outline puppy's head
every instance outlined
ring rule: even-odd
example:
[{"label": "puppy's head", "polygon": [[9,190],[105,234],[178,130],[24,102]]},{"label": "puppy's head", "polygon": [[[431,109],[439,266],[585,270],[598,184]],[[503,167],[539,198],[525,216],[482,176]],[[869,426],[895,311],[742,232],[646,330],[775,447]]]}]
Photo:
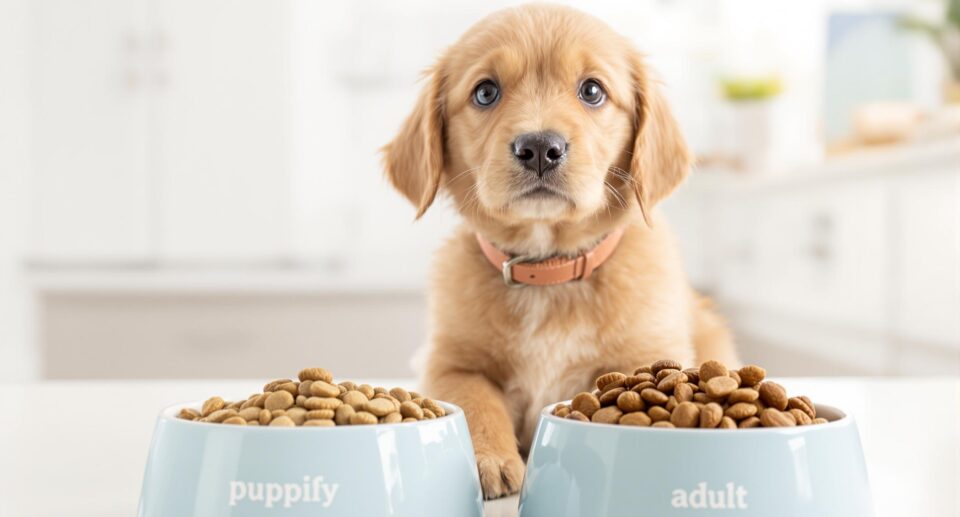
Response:
[{"label": "puppy's head", "polygon": [[514,224],[526,221],[575,222],[630,209],[636,203],[647,209],[669,193],[685,176],[692,160],[678,128],[639,56],[630,43],[597,19],[568,8],[538,5],[498,12],[478,23],[444,54],[428,73],[428,80],[413,111],[394,140],[384,148],[384,162],[389,179],[417,208],[419,217],[429,208],[441,186],[451,194],[464,216]]}]

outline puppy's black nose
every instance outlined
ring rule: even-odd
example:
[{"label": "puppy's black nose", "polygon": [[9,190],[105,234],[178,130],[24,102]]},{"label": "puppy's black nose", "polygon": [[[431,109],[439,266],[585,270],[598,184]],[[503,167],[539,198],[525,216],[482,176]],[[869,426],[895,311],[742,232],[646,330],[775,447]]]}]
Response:
[{"label": "puppy's black nose", "polygon": [[515,157],[524,169],[535,173],[540,177],[556,169],[566,158],[568,143],[561,135],[551,131],[521,134],[512,144],[513,152]]}]

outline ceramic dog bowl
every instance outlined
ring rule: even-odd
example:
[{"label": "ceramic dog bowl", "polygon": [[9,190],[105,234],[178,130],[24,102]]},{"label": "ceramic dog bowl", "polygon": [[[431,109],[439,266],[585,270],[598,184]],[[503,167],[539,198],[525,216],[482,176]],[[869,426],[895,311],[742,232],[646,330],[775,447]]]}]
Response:
[{"label": "ceramic dog bowl", "polygon": [[702,515],[734,515],[746,517],[832,517],[868,517],[872,512],[867,476],[856,426],[852,418],[832,407],[817,405],[817,414],[831,421],[826,424],[788,428],[763,428],[732,430],[666,429],[585,423],[551,416],[552,405],[542,413],[528,463],[520,503],[520,517],[660,517]]},{"label": "ceramic dog bowl", "polygon": [[410,517],[441,515],[448,517],[482,517],[482,499],[472,444],[463,412],[457,406],[442,404],[448,415],[439,419],[410,423],[322,428],[310,427],[283,428],[234,426],[187,421],[174,418],[182,407],[200,407],[199,403],[166,408],[158,419],[147,464],[139,508],[139,517],[239,517],[243,516]]}]

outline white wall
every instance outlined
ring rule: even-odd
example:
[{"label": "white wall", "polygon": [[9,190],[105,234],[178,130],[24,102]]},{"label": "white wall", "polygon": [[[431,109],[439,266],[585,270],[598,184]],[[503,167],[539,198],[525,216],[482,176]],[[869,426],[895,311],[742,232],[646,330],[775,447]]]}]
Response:
[{"label": "white wall", "polygon": [[29,378],[34,375],[36,362],[30,343],[30,298],[20,271],[22,252],[25,246],[25,213],[28,188],[28,166],[30,159],[29,130],[29,71],[27,52],[29,42],[30,10],[28,0],[6,0],[0,3],[0,380]]}]

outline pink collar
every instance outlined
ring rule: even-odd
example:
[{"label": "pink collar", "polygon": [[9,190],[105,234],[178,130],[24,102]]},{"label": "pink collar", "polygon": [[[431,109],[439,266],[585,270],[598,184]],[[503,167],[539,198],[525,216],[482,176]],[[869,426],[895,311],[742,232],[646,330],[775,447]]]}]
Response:
[{"label": "pink collar", "polygon": [[555,285],[577,280],[587,280],[594,270],[603,264],[613,253],[617,247],[624,232],[623,228],[618,228],[609,234],[594,247],[581,253],[574,258],[558,256],[539,261],[533,262],[530,257],[520,256],[511,257],[501,251],[479,234],[475,235],[483,253],[490,263],[501,270],[505,284],[511,287],[527,285]]}]

